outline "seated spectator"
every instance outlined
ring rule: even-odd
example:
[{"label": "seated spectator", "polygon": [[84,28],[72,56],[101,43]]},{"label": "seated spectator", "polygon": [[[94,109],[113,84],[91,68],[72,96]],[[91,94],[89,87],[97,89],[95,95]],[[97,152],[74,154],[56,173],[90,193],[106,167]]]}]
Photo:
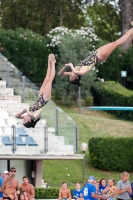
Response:
[{"label": "seated spectator", "polygon": [[107,199],[103,196],[99,196],[101,195],[96,194],[96,186],[94,184],[95,179],[94,176],[89,176],[88,178],[88,182],[81,190],[81,196],[84,200],[88,200],[103,199]]},{"label": "seated spectator", "polygon": [[131,192],[130,196],[132,200],[133,200],[133,181],[131,184]]},{"label": "seated spectator", "polygon": [[75,190],[73,190],[73,197],[75,200],[78,199],[76,200],[81,199],[81,192],[80,188],[81,190],[81,186],[79,182],[75,184]]},{"label": "seated spectator", "polygon": [[23,193],[21,193],[20,195],[19,193],[18,200],[25,200],[25,197]]},{"label": "seated spectator", "polygon": [[102,192],[103,196],[105,194],[107,198],[107,199],[114,200],[116,197],[117,196],[116,191],[117,189],[115,185],[114,186],[115,183],[113,179],[109,179],[108,181],[108,185]]},{"label": "seated spectator", "polygon": [[94,177],[95,176],[89,176],[88,179],[88,183],[91,183],[95,185],[96,181]]},{"label": "seated spectator", "polygon": [[1,188],[3,180],[3,177],[1,173],[0,174],[0,200],[3,199],[3,193],[1,192]]},{"label": "seated spectator", "polygon": [[94,184],[96,188],[96,194],[99,195],[99,181],[95,181]]},{"label": "seated spectator", "polygon": [[3,173],[3,176],[1,173],[0,178],[0,199],[3,199],[3,193],[1,192],[1,188],[3,180],[7,178],[9,175],[9,173],[6,169]]},{"label": "seated spectator", "polygon": [[25,199],[26,200],[28,200],[27,193],[28,192],[23,191],[23,192]]},{"label": "seated spectator", "polygon": [[9,175],[9,173],[6,169],[3,173],[3,179],[6,179]]},{"label": "seated spectator", "polygon": [[132,192],[131,185],[129,181],[128,182],[129,177],[129,173],[125,171],[123,173],[122,171],[121,178],[122,179],[117,182],[117,191],[118,197],[117,195],[118,200],[125,199],[123,200],[127,200],[130,199],[130,195]]},{"label": "seated spectator", "polygon": [[23,178],[23,182],[19,187],[21,190],[26,192],[27,194],[28,200],[34,200],[35,194],[33,185],[29,183],[29,180],[27,176],[24,176]]},{"label": "seated spectator", "polygon": [[102,191],[107,187],[106,180],[107,179],[103,178],[101,180],[100,178],[99,185],[99,194],[102,195]]},{"label": "seated spectator", "polygon": [[68,190],[67,182],[62,182],[62,185],[60,190],[59,191],[59,200],[71,200],[72,199],[71,194],[71,192],[69,188]]}]

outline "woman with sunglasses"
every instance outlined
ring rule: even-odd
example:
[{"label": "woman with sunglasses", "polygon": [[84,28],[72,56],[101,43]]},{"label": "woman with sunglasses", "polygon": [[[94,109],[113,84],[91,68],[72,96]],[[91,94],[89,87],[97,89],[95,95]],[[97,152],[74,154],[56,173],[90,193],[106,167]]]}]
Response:
[{"label": "woman with sunglasses", "polygon": [[[82,76],[86,75],[86,73],[90,71],[95,65],[96,63],[100,63],[101,62],[106,61],[106,60],[111,53],[119,46],[124,44],[128,39],[133,37],[133,28],[132,28],[125,34],[122,37],[115,41],[107,44],[99,48],[93,53],[90,55],[84,60],[79,63],[77,67],[74,67],[72,63],[68,63],[64,65],[64,66],[58,73],[58,75],[65,76],[69,76],[69,81],[73,84],[80,86],[80,80]],[[69,67],[71,68],[71,72],[65,72],[65,68],[67,67]]]},{"label": "woman with sunglasses", "polygon": [[40,119],[41,112],[44,106],[47,104],[51,97],[52,82],[55,76],[55,64],[56,62],[54,54],[50,54],[48,58],[48,67],[46,76],[40,89],[39,94],[39,98],[36,102],[30,109],[29,111],[25,109],[24,110],[20,112],[15,115],[16,118],[23,119],[23,125],[27,128],[34,128],[36,124]]}]

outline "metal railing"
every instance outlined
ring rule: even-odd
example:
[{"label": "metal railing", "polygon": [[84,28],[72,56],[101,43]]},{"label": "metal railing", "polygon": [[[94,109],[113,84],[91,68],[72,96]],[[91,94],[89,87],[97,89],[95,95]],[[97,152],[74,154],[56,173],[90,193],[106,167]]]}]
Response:
[{"label": "metal railing", "polygon": [[[44,126],[44,132],[43,136],[44,138],[45,139],[41,138],[41,142],[35,140],[35,141],[37,144],[37,146],[29,146],[28,143],[24,143],[26,142],[22,140],[22,144],[18,144],[16,139],[19,137],[22,139],[23,138],[18,135],[17,134],[17,127],[14,125],[10,126],[0,126],[1,130],[3,131],[3,135],[0,135],[1,141],[1,150],[0,154],[25,154],[27,155],[32,153],[33,154],[47,154],[48,152],[48,130],[47,126]],[[3,142],[3,146],[2,144]],[[7,129],[9,130],[6,130]]]}]

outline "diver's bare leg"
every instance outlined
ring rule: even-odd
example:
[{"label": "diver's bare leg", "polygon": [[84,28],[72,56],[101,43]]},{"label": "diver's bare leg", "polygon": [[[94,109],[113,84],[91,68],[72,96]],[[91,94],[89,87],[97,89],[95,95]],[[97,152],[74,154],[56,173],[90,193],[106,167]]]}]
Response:
[{"label": "diver's bare leg", "polygon": [[56,62],[54,54],[52,54],[51,57],[50,67],[49,76],[46,76],[46,77],[43,84],[42,85],[39,92],[39,95],[43,93],[45,100],[49,100],[51,96],[52,82],[55,76],[55,62]]},{"label": "diver's bare leg", "polygon": [[97,49],[98,51],[97,55],[99,59],[103,61],[106,60],[109,55],[119,46],[125,43],[129,38],[133,36],[133,28],[131,29],[125,34],[120,38],[117,40],[113,42],[107,44]]}]

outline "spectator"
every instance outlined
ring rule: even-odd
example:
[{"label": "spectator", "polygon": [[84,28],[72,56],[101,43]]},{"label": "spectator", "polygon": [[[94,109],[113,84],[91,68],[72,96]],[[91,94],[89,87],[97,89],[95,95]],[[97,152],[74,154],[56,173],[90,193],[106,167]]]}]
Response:
[{"label": "spectator", "polygon": [[23,192],[25,199],[26,200],[28,200],[27,193],[28,192],[23,191]]},{"label": "spectator", "polygon": [[106,194],[106,197],[111,200],[114,200],[116,197],[117,196],[116,191],[117,189],[115,185],[114,186],[115,183],[113,179],[109,179],[108,181],[108,185],[102,192],[103,195]]},{"label": "spectator", "polygon": [[25,200],[25,197],[23,193],[21,193],[20,195],[19,193],[18,200]]},{"label": "spectator", "polygon": [[28,200],[34,200],[35,194],[34,188],[32,184],[29,183],[29,180],[27,176],[24,176],[23,179],[23,183],[19,186],[20,190],[21,188],[23,192],[24,190],[27,194],[27,196]]},{"label": "spectator", "polygon": [[103,178],[101,180],[100,178],[99,185],[99,194],[102,195],[102,191],[107,187],[106,180],[107,179]]},{"label": "spectator", "polygon": [[59,191],[59,199],[62,200],[71,200],[72,199],[70,189],[68,189],[68,187],[67,182],[62,182],[62,186],[60,190]]},{"label": "spectator", "polygon": [[129,194],[133,193],[132,192],[131,185],[129,181],[128,182],[129,177],[129,173],[125,171],[124,172],[123,171],[121,175],[121,179],[122,180],[118,181],[117,186],[117,191],[118,197],[117,195],[118,200],[129,200],[130,198]]},{"label": "spectator", "polygon": [[0,172],[0,200],[4,199],[3,198],[3,193],[1,192],[1,188],[3,180],[2,174]]},{"label": "spectator", "polygon": [[94,183],[96,187],[96,194],[100,195],[99,194],[99,181],[95,181]]},{"label": "spectator", "polygon": [[94,184],[95,179],[94,176],[89,176],[88,178],[88,182],[81,190],[82,196],[80,196],[84,198],[84,200],[90,200],[101,199],[105,199],[105,197],[103,196],[99,196],[101,195],[96,194],[96,186]]},{"label": "spectator", "polygon": [[16,171],[15,167],[11,167],[9,171],[9,176],[8,176],[5,178],[4,179],[2,184],[2,188],[1,189],[3,193],[3,199],[13,200],[18,197],[16,195],[16,194],[18,191],[19,185],[18,181],[15,177],[16,173]]},{"label": "spectator", "polygon": [[3,193],[1,192],[1,188],[3,180],[9,176],[9,173],[6,169],[3,173],[3,177],[1,173],[0,178],[0,199],[3,199]]},{"label": "spectator", "polygon": [[130,195],[131,199],[133,200],[133,181],[131,184],[131,189],[132,191]]},{"label": "spectator", "polygon": [[76,200],[77,198],[77,200],[81,198],[81,190],[80,192],[81,186],[79,182],[75,184],[75,190],[73,190],[73,198]]},{"label": "spectator", "polygon": [[94,177],[95,176],[89,176],[88,179],[88,183],[93,183],[95,186],[96,181]]},{"label": "spectator", "polygon": [[3,173],[3,179],[6,179],[9,175],[9,173],[6,169]]}]

